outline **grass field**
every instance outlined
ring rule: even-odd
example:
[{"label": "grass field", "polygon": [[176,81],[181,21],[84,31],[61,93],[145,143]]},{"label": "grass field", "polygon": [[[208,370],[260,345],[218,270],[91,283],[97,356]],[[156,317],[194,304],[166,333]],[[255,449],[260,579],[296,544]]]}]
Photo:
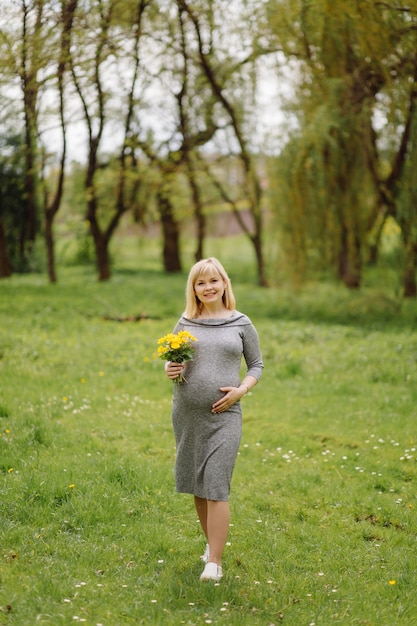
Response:
[{"label": "grass field", "polygon": [[175,494],[173,478],[174,443],[170,420],[171,383],[162,373],[163,364],[154,357],[157,338],[171,330],[184,304],[185,275],[165,276],[149,254],[136,270],[132,264],[118,266],[110,283],[98,284],[93,269],[74,267],[60,270],[60,283],[51,287],[43,275],[17,276],[0,282],[0,624],[21,626],[85,624],[106,626],[199,624],[325,626],[333,624],[387,626],[416,624],[417,454],[417,302],[401,302],[391,287],[376,288],[370,274],[362,291],[351,293],[339,286],[311,285],[296,293],[284,288],[264,290],[254,286],[254,269],[220,247],[215,249],[231,273],[239,308],[251,316],[259,331],[266,368],[260,384],[243,400],[244,433],[231,490],[232,525],[224,558],[224,576],[220,584],[200,583],[202,540],[190,497]]}]

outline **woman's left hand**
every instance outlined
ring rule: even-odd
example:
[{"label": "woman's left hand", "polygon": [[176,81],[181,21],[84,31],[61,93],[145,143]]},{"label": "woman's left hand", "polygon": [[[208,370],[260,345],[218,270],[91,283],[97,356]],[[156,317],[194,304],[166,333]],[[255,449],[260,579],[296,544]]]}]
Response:
[{"label": "woman's left hand", "polygon": [[223,387],[219,389],[226,394],[212,405],[212,413],[221,413],[227,410],[242,397],[246,392],[240,388],[236,387]]}]

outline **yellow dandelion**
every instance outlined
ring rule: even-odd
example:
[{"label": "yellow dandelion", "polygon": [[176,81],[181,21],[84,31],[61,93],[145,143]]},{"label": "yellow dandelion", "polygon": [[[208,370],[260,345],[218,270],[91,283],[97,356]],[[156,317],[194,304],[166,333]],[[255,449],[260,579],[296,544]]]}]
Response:
[{"label": "yellow dandelion", "polygon": [[395,585],[396,583],[396,581],[394,580],[390,580],[389,583],[391,585]]},{"label": "yellow dandelion", "polygon": [[62,398],[63,402],[67,402],[68,400],[68,398],[66,397],[64,397]]},{"label": "yellow dandelion", "polygon": [[74,485],[73,483],[69,485],[70,490],[71,489],[74,489],[75,485],[75,483]]},{"label": "yellow dandelion", "polygon": [[86,382],[85,378],[81,378],[81,383],[84,384]]},{"label": "yellow dandelion", "polygon": [[14,468],[9,468],[8,471],[9,474],[13,472],[14,470]]},{"label": "yellow dandelion", "polygon": [[102,377],[106,374],[102,371],[99,371],[99,376]]}]

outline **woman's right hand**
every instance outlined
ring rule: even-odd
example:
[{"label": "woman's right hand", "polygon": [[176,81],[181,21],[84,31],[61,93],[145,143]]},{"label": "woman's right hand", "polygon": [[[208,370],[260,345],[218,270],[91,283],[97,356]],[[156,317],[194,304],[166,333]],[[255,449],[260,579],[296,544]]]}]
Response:
[{"label": "woman's right hand", "polygon": [[165,371],[167,375],[171,380],[175,380],[180,374],[184,372],[185,366],[182,364],[169,361],[167,361],[165,365]]}]

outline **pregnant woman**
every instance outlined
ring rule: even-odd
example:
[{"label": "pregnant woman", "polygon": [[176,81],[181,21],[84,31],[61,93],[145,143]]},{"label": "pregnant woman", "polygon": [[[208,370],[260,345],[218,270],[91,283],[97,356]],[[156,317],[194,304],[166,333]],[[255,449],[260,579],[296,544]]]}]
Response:
[{"label": "pregnant woman", "polygon": [[[191,269],[188,277],[186,291],[186,307],[173,332],[188,331],[197,339],[192,360],[183,365],[168,361],[165,366],[166,375],[173,380],[185,373],[185,380],[174,387],[172,419],[176,445],[175,479],[177,492],[192,494],[200,523],[207,541],[206,550],[202,558],[206,565],[199,579],[218,581],[222,576],[222,556],[227,537],[230,520],[229,497],[231,480],[241,438],[242,426],[242,414],[240,400],[258,381],[262,373],[263,365],[257,331],[249,318],[235,309],[235,301],[229,277],[220,262],[212,257],[198,262]],[[246,373],[241,381],[240,375],[242,355],[246,363]]]}]

